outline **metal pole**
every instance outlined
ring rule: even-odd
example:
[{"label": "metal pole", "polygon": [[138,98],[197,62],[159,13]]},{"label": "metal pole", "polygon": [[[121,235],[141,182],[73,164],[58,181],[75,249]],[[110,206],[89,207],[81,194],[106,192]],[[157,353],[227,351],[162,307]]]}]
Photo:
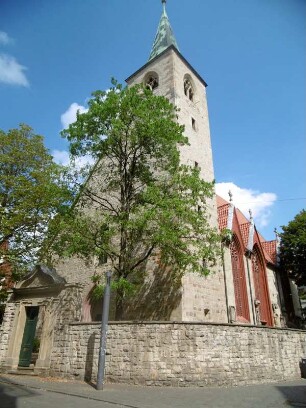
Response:
[{"label": "metal pole", "polygon": [[225,288],[225,295],[226,305],[227,313],[228,323],[230,323],[231,322],[229,310],[228,297],[227,281],[226,278],[226,271],[224,259],[224,246],[223,242],[221,242],[221,246],[222,260],[224,282]]},{"label": "metal pole", "polygon": [[102,318],[101,331],[100,346],[99,355],[98,368],[97,381],[96,390],[103,390],[105,365],[106,349],[107,334],[108,326],[109,309],[110,301],[110,291],[111,271],[106,271],[106,284],[104,294],[103,305]]}]

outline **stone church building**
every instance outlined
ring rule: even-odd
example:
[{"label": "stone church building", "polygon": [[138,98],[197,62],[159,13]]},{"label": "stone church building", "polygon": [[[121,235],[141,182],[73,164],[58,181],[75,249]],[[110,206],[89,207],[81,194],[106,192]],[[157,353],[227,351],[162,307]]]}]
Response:
[{"label": "stone church building", "polygon": [[[181,282],[174,284],[168,271],[158,271],[154,257],[147,263],[148,275],[140,291],[125,306],[124,322],[109,323],[111,348],[107,369],[108,377],[115,381],[132,381],[141,384],[140,377],[163,385],[167,374],[171,373],[171,380],[168,385],[173,385],[185,378],[179,368],[175,369],[170,357],[158,369],[154,365],[158,355],[159,363],[169,351],[159,352],[162,342],[160,335],[168,339],[171,352],[176,359],[192,358],[198,363],[190,372],[205,373],[205,358],[193,353],[200,347],[208,347],[206,355],[211,357],[212,350],[216,350],[215,359],[220,359],[219,372],[224,361],[226,349],[232,357],[237,349],[245,350],[240,338],[248,338],[249,344],[254,344],[253,351],[246,351],[249,361],[257,367],[259,357],[265,347],[265,339],[271,337],[276,344],[285,332],[290,334],[282,340],[287,354],[282,357],[279,348],[275,356],[279,368],[267,366],[262,379],[291,378],[298,375],[298,355],[302,354],[306,345],[304,337],[300,332],[286,332],[288,324],[295,316],[285,277],[281,276],[277,263],[278,241],[265,241],[258,231],[251,216],[249,220],[234,206],[231,196],[228,201],[215,196],[207,202],[211,225],[225,232],[222,247],[223,258],[206,277],[191,273],[184,274]],[[97,353],[99,322],[101,318],[101,305],[90,300],[89,294],[93,285],[90,278],[97,270],[97,265],[88,264],[76,257],[68,260],[60,260],[55,270],[39,266],[12,289],[7,304],[3,322],[0,328],[0,366],[3,371],[15,370],[19,367],[31,367],[35,372],[79,378],[85,378],[89,371],[95,373],[95,363],[90,364],[90,359]],[[211,145],[205,81],[180,52],[170,25],[163,0],[163,10],[149,60],[126,80],[129,86],[142,83],[151,88],[154,93],[167,97],[179,109],[178,123],[185,125],[185,133],[189,140],[189,145],[181,147],[181,160],[186,164],[199,167],[201,177],[207,181],[214,181],[213,155]],[[132,372],[132,361],[152,355],[146,362],[150,368],[147,373]],[[248,373],[233,366],[229,357],[229,370],[239,373],[240,377],[255,381],[250,369]],[[153,350],[145,350],[146,336],[157,341],[150,346]],[[129,356],[130,364],[120,355],[123,343]],[[191,341],[189,337],[196,339],[183,347],[184,354],[183,358],[178,343]],[[223,383],[236,383],[222,373]],[[214,384],[207,373],[204,384]],[[203,385],[199,376],[190,383]],[[206,336],[210,336],[205,344],[200,341]],[[142,342],[137,351],[128,347],[135,347]],[[216,343],[218,336],[224,340]],[[103,264],[101,272],[108,266]],[[272,345],[270,338],[267,348]],[[230,345],[228,339],[234,339]],[[206,351],[202,348],[201,355]]]}]

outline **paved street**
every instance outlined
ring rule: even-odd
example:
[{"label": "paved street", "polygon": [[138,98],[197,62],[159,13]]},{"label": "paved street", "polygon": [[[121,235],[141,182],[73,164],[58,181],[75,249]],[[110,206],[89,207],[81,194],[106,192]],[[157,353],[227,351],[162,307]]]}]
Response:
[{"label": "paved street", "polygon": [[40,379],[36,377],[24,376],[0,375],[0,408],[7,408],[85,408],[164,408],[168,407],[183,408],[198,408],[202,407],[219,408],[257,408],[306,407],[306,380],[271,384],[223,388],[167,388],[131,386],[112,384],[106,384],[104,391],[98,391],[86,383],[51,379]]}]

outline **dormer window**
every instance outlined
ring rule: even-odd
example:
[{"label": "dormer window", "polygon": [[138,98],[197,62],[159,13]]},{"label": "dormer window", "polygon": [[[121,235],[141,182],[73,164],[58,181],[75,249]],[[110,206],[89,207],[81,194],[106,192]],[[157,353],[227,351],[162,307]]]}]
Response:
[{"label": "dormer window", "polygon": [[185,76],[184,83],[184,93],[188,98],[189,100],[193,101],[194,96],[194,92],[192,84],[190,78],[187,76]]},{"label": "dormer window", "polygon": [[156,73],[152,72],[147,75],[146,75],[144,83],[146,88],[151,90],[152,91],[158,87],[159,83],[158,79],[158,75]]}]

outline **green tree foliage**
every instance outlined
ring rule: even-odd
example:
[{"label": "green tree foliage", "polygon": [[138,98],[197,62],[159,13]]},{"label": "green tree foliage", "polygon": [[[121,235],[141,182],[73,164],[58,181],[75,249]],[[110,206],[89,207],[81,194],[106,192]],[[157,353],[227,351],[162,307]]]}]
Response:
[{"label": "green tree foliage", "polygon": [[89,103],[89,112],[77,115],[77,121],[62,133],[69,140],[71,155],[76,158],[89,154],[97,161],[86,183],[82,186],[77,204],[72,209],[69,220],[65,218],[56,221],[56,226],[61,233],[53,246],[60,255],[70,256],[76,254],[85,258],[94,257],[102,262],[107,261],[114,274],[113,280],[117,295],[117,317],[120,316],[123,298],[132,290],[133,280],[137,274],[144,272],[146,263],[153,254],[159,254],[161,265],[169,265],[178,278],[187,270],[207,274],[219,255],[219,238],[216,230],[210,227],[205,202],[213,193],[213,183],[204,182],[199,176],[199,169],[180,164],[178,145],[188,145],[188,140],[183,134],[184,128],[176,122],[177,111],[166,98],[155,95],[140,85],[124,89],[114,81],[113,86],[108,92],[96,91]]},{"label": "green tree foliage", "polygon": [[50,219],[59,211],[63,211],[64,207],[71,203],[71,193],[68,185],[65,181],[63,168],[53,162],[53,158],[45,147],[41,136],[34,134],[32,129],[25,124],[16,129],[12,129],[7,132],[0,130],[0,252],[1,263],[6,263],[6,269],[11,271],[18,276],[31,267],[39,258],[39,251]]},{"label": "green tree foliage", "polygon": [[306,285],[306,211],[302,210],[299,214],[297,214],[293,220],[289,222],[287,226],[282,226],[283,232],[279,235],[281,236],[280,257],[280,261],[283,268],[296,283],[299,286]]}]

